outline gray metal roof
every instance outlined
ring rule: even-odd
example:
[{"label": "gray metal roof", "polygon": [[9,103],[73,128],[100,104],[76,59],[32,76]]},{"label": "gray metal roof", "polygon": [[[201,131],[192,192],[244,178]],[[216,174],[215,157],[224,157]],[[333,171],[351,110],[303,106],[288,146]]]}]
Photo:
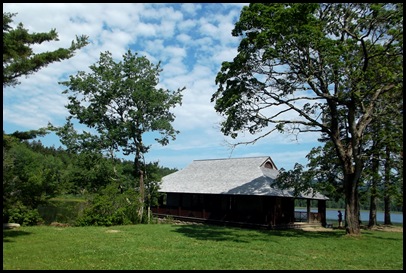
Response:
[{"label": "gray metal roof", "polygon": [[[264,156],[260,157],[233,158],[223,159],[195,160],[189,165],[183,169],[163,177],[159,192],[184,193],[211,194],[259,195],[289,197],[294,197],[293,190],[282,190],[277,188],[273,183],[279,172],[272,160],[269,156]],[[317,193],[313,196],[312,194],[303,194],[297,197],[315,199],[329,199],[323,195]]]}]

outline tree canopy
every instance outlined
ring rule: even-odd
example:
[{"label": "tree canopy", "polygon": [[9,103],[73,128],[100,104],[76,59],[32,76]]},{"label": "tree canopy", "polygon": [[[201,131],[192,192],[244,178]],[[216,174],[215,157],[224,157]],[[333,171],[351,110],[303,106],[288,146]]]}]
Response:
[{"label": "tree canopy", "polygon": [[60,48],[54,51],[38,53],[34,53],[31,47],[34,44],[42,44],[43,42],[58,41],[58,34],[56,29],[52,29],[48,32],[34,33],[29,33],[28,29],[25,29],[21,22],[14,28],[12,25],[13,21],[13,17],[16,13],[3,12],[3,87],[10,86],[15,86],[19,84],[18,78],[22,76],[27,76],[36,72],[50,64],[50,63],[57,62],[73,57],[76,50],[80,49],[88,44],[88,37],[84,35],[80,36],[76,36],[76,41],[72,41],[70,48]]},{"label": "tree canopy", "polygon": [[226,116],[220,127],[224,134],[236,138],[240,132],[247,131],[258,136],[252,142],[277,131],[295,134],[305,132],[317,132],[325,134],[332,142],[343,177],[343,186],[346,203],[346,229],[349,234],[360,234],[358,192],[359,182],[364,166],[363,148],[364,144],[363,134],[376,118],[376,108],[379,103],[384,103],[383,97],[387,94],[401,92],[403,85],[403,4],[398,3],[254,3],[243,8],[240,17],[232,32],[232,36],[242,36],[237,55],[232,62],[223,62],[221,69],[216,78],[218,89],[212,96],[216,111]]},{"label": "tree canopy", "polygon": [[[127,201],[120,203],[126,205],[119,208],[110,204],[128,197],[132,200],[139,195],[134,188],[134,181],[133,162],[103,156],[102,153],[88,151],[80,153],[71,153],[62,148],[46,147],[39,141],[24,137],[34,133],[30,131],[10,134],[3,133],[3,223],[14,222],[24,225],[35,225],[44,221],[38,211],[41,206],[48,205],[52,197],[73,196],[90,201],[87,211],[94,216],[84,217],[78,224],[88,223],[94,218],[106,220],[111,214],[120,214],[128,205]],[[157,162],[144,164],[143,168],[146,174],[146,189],[148,205],[155,204],[159,195],[157,188],[162,177],[177,170],[159,166]],[[98,195],[107,202],[98,202],[104,209],[104,215],[94,207],[93,198]],[[131,210],[137,210],[138,202],[134,202]],[[109,188],[112,194],[102,197]],[[138,219],[133,218],[132,224],[139,223]]]},{"label": "tree canopy", "polygon": [[[91,72],[80,71],[74,76],[70,76],[70,80],[59,83],[69,88],[62,93],[68,94],[69,102],[67,106],[70,116],[67,124],[57,132],[62,137],[60,141],[69,148],[75,146],[81,148],[85,147],[98,150],[106,150],[112,153],[122,151],[125,155],[134,154],[135,177],[140,176],[141,203],[143,203],[144,192],[143,175],[140,167],[144,154],[148,152],[150,146],[145,144],[143,137],[145,133],[150,132],[160,134],[155,139],[160,145],[167,145],[170,140],[174,140],[179,132],[173,128],[172,123],[176,119],[171,109],[182,103],[182,91],[186,88],[181,88],[175,91],[167,90],[157,87],[159,82],[160,64],[154,65],[145,57],[139,57],[129,49],[123,56],[123,61],[116,62],[109,51],[101,52],[99,61],[90,67]],[[81,134],[76,133],[71,122],[72,117],[80,121],[79,122],[96,131],[96,133],[85,132]]]}]

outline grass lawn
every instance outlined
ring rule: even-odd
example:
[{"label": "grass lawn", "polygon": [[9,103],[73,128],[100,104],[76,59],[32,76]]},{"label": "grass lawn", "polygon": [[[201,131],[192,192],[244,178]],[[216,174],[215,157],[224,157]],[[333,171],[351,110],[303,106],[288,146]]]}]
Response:
[{"label": "grass lawn", "polygon": [[207,225],[144,224],[136,225],[105,227],[64,227],[44,226],[22,227],[10,230],[3,230],[3,270],[12,269],[29,269],[42,270],[69,269],[130,270],[195,270],[215,269],[222,270],[238,269],[301,270],[318,270],[339,269],[352,270],[403,269],[403,232],[394,232],[362,230],[362,235],[358,237],[346,236],[344,230],[305,231],[299,230],[254,230],[238,228]]}]

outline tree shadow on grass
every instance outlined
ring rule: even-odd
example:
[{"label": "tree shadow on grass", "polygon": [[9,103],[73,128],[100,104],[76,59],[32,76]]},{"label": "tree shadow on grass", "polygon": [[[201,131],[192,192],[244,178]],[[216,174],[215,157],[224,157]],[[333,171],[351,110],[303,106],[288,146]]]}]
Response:
[{"label": "tree shadow on grass", "polygon": [[20,236],[29,235],[33,233],[29,232],[13,229],[8,229],[4,230],[3,228],[3,243],[6,242],[13,242],[12,238]]},{"label": "tree shadow on grass", "polygon": [[233,228],[219,226],[213,225],[195,225],[176,225],[175,231],[184,235],[188,237],[200,240],[224,241],[244,242],[248,242],[248,238],[241,236],[239,232]]},{"label": "tree shadow on grass", "polygon": [[227,241],[231,241],[243,243],[246,242],[252,242],[253,240],[268,241],[277,241],[280,237],[315,238],[338,238],[344,236],[346,232],[338,231],[306,231],[297,229],[279,230],[269,230],[253,229],[213,225],[206,224],[200,225],[193,225],[176,225],[174,231],[182,234],[188,237],[200,240]]}]

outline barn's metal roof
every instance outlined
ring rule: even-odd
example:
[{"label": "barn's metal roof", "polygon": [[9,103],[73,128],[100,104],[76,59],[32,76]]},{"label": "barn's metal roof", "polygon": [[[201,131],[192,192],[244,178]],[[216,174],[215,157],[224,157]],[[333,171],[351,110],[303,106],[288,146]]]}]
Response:
[{"label": "barn's metal roof", "polygon": [[[183,169],[163,177],[159,192],[184,193],[213,194],[259,195],[290,197],[294,197],[293,190],[282,190],[277,188],[273,183],[279,172],[272,160],[269,156],[264,156],[260,157],[231,158],[225,159],[195,160],[189,165]],[[329,199],[323,195],[316,193],[315,195],[309,194],[302,194],[296,198],[322,199]]]}]

